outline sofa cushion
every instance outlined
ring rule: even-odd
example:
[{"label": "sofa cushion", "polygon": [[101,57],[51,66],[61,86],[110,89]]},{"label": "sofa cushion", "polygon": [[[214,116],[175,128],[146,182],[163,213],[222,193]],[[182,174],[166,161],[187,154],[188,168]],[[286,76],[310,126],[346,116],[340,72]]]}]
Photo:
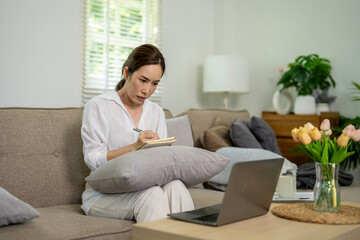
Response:
[{"label": "sofa cushion", "polygon": [[216,126],[209,129],[210,130],[205,130],[202,137],[201,138],[201,142],[204,148],[210,151],[214,152],[221,148],[226,147],[232,146],[232,144],[230,138],[228,138],[229,134],[228,135],[229,129],[227,126]]},{"label": "sofa cushion", "polygon": [[29,239],[44,240],[83,239],[105,239],[131,239],[131,234],[133,222],[125,220],[88,216],[84,215],[80,208],[80,204],[72,204],[68,205],[62,205],[51,207],[38,208],[36,209],[42,216],[26,222],[22,224],[13,225],[0,228],[0,239],[20,239],[24,240]]},{"label": "sofa cushion", "polygon": [[20,200],[11,194],[1,187],[0,188],[0,227],[5,225],[21,223],[26,221],[40,216],[39,214],[33,207],[26,203]]},{"label": "sofa cushion", "polygon": [[246,123],[238,118],[237,117],[231,126],[230,131],[230,137],[232,141],[236,147],[247,148],[258,148],[262,149],[263,148],[251,131],[249,129]]},{"label": "sofa cushion", "polygon": [[202,147],[201,142],[201,136],[205,130],[209,129],[212,125],[216,117],[220,116],[222,121],[228,126],[230,126],[236,117],[244,121],[250,121],[250,115],[246,110],[234,111],[222,109],[190,109],[186,112],[179,114],[181,115],[188,114],[191,125],[195,147]]},{"label": "sofa cushion", "polygon": [[173,116],[170,110],[166,109],[162,109],[164,110],[165,118],[168,119],[169,117],[169,119],[173,117]]},{"label": "sofa cushion", "polygon": [[269,124],[268,124],[263,120],[257,117],[253,116],[251,119],[251,121],[247,124],[252,133],[254,134],[256,138],[260,143],[263,148],[278,154],[281,155],[281,152],[279,147],[278,144],[275,133]]},{"label": "sofa cushion", "polygon": [[80,130],[81,126],[82,112],[82,108],[52,109],[41,109],[12,108],[8,109],[0,109],[0,185],[15,196],[34,207],[50,206],[60,204],[77,203],[81,203],[81,195],[85,187],[85,178],[90,172],[84,162],[82,151],[82,143]]},{"label": "sofa cushion", "polygon": [[233,145],[231,140],[230,137],[230,129],[225,122],[221,120],[221,117],[217,117],[214,121],[211,128],[207,130],[204,131],[200,139],[201,141],[202,146],[206,149],[214,152],[219,149],[225,147],[229,147]]},{"label": "sofa cushion", "polygon": [[172,137],[175,136],[176,138],[176,142],[171,145],[176,146],[187,146],[191,147],[195,144],[194,143],[192,135],[191,127],[188,115],[178,117],[167,119],[166,120],[168,137]]},{"label": "sofa cushion", "polygon": [[155,185],[161,186],[175,179],[181,179],[187,187],[194,186],[207,180],[221,171],[231,161],[227,158],[212,152],[202,149],[183,146],[164,146],[140,150],[123,155],[112,160],[92,172],[86,179],[89,185],[99,192],[108,193],[120,193],[136,191]]},{"label": "sofa cushion", "polygon": [[[231,161],[220,173],[209,179],[208,184],[216,189],[225,191],[230,176],[231,170],[234,164],[238,162],[253,161],[268,159],[281,158],[281,156],[277,154],[267,150],[263,149],[243,148],[233,147],[223,148],[218,150],[217,153],[226,157],[230,159]],[[297,166],[285,158],[284,161],[281,172],[282,175],[287,174],[292,174],[296,176]]]}]

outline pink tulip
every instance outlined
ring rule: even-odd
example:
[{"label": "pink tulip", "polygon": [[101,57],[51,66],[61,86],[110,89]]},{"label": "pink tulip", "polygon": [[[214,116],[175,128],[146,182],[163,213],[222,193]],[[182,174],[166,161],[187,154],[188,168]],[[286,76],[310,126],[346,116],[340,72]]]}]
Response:
[{"label": "pink tulip", "polygon": [[320,126],[320,128],[322,131],[326,131],[330,129],[330,121],[328,119],[324,119]]},{"label": "pink tulip", "polygon": [[342,132],[342,133],[346,133],[350,139],[352,135],[352,134],[355,130],[355,127],[351,124],[350,124],[344,128]]},{"label": "pink tulip", "polygon": [[293,138],[295,142],[299,142],[300,141],[299,134],[299,129],[297,128],[293,128],[295,129],[292,129],[291,133]]},{"label": "pink tulip", "polygon": [[283,71],[283,67],[281,65],[278,70],[279,70],[280,73],[284,72]]},{"label": "pink tulip", "polygon": [[316,141],[320,140],[322,137],[322,133],[318,130],[319,129],[315,127],[315,128],[312,129],[310,133],[311,138]]},{"label": "pink tulip", "polygon": [[350,139],[348,135],[346,134],[348,133],[342,133],[338,139],[337,140],[337,144],[342,147],[346,147]]},{"label": "pink tulip", "polygon": [[301,131],[299,135],[300,141],[302,144],[306,145],[310,144],[312,140],[310,136],[307,132],[303,131]]},{"label": "pink tulip", "polygon": [[305,124],[304,127],[306,130],[309,135],[311,131],[314,127],[310,122],[309,122]]},{"label": "pink tulip", "polygon": [[332,130],[330,129],[324,132],[326,136],[331,136],[332,134]]},{"label": "pink tulip", "polygon": [[358,129],[353,132],[351,137],[353,141],[357,142],[360,141],[360,129]]}]

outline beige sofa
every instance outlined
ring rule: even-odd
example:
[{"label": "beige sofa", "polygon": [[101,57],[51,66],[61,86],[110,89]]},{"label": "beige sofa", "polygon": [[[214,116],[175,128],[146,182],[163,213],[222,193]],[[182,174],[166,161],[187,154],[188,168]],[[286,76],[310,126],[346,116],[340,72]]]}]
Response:
[{"label": "beige sofa", "polygon": [[[84,163],[82,151],[82,142],[80,134],[82,109],[78,108],[52,109],[4,108],[0,110],[0,186],[18,198],[36,208],[41,216],[20,224],[11,225],[0,228],[0,239],[131,239],[132,221],[86,216],[80,208],[81,202],[81,197],[85,184],[84,178],[89,175],[89,170]],[[204,110],[192,109],[184,113],[189,114],[195,146],[201,148],[200,137],[202,132],[210,127],[216,116],[220,116],[229,126],[236,116],[243,120],[249,120],[251,115],[246,111]],[[206,189],[189,189],[197,208],[221,202],[223,192]],[[358,184],[355,190],[349,188],[345,190],[345,200],[359,200],[360,196],[352,194],[360,189]],[[168,118],[172,117],[171,112],[165,111]]]}]

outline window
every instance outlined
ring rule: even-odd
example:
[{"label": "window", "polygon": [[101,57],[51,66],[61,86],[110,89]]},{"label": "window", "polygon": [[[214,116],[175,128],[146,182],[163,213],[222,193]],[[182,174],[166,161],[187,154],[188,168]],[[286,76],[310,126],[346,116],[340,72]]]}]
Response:
[{"label": "window", "polygon": [[[83,106],[91,98],[104,92],[110,90],[114,90],[117,83],[121,80],[122,74],[122,66],[130,52],[136,47],[144,43],[151,43],[160,48],[160,0],[84,0],[83,4],[84,8],[83,31],[83,75],[82,98]],[[159,84],[156,92],[152,95],[151,100],[160,103],[161,101],[161,84]]]}]

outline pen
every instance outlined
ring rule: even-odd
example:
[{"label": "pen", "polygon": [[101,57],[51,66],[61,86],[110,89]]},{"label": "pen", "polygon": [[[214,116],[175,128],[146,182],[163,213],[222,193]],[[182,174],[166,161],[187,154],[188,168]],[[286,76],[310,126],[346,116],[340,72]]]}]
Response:
[{"label": "pen", "polygon": [[141,132],[142,130],[137,128],[133,128],[133,130],[137,132]]}]

